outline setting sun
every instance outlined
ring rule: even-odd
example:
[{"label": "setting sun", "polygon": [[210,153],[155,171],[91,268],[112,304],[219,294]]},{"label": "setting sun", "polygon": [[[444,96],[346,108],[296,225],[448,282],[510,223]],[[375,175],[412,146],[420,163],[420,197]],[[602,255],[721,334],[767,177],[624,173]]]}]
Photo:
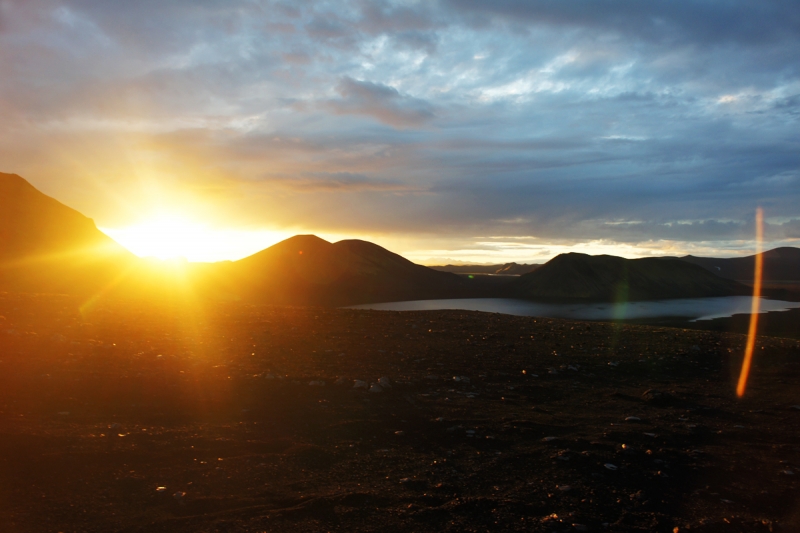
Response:
[{"label": "setting sun", "polygon": [[257,252],[288,237],[290,233],[266,230],[250,230],[214,228],[206,224],[182,217],[170,215],[160,215],[133,225],[119,228],[101,228],[104,232],[135,254],[141,257],[154,257],[162,260],[180,258],[195,262],[208,262],[239,259]]}]

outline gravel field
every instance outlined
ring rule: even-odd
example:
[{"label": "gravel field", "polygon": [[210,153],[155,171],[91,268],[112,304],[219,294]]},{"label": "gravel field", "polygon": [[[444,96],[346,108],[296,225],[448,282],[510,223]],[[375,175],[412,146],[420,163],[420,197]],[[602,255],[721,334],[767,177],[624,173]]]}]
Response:
[{"label": "gravel field", "polygon": [[746,337],[727,333],[522,317],[462,311],[398,312],[210,304],[198,301],[85,303],[65,296],[0,294],[0,530],[11,533],[66,532],[463,531],[664,531],[800,531],[800,341],[785,338],[759,337],[753,374],[746,397],[737,400],[734,389]]}]

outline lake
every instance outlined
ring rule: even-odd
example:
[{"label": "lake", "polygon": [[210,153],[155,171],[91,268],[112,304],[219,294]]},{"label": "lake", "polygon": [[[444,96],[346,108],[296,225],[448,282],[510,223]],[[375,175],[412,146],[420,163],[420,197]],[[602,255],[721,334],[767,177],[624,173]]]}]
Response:
[{"label": "lake", "polygon": [[[729,317],[735,314],[750,313],[751,307],[751,298],[746,296],[640,301],[617,304],[607,303],[586,303],[554,304],[512,299],[492,298],[427,300],[392,302],[351,306],[352,309],[362,309],[398,311],[443,310],[448,309],[478,311],[526,316],[536,316],[582,320],[611,320],[678,317],[687,318],[693,321]],[[800,307],[800,302],[779,301],[762,298],[760,302],[760,312],[781,311]]]}]

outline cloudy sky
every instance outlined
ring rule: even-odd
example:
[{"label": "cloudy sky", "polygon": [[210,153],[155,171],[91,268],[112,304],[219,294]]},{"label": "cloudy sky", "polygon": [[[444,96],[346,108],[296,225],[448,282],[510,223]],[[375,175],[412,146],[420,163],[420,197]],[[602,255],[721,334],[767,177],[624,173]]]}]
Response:
[{"label": "cloudy sky", "polygon": [[793,1],[469,0],[299,2],[182,0],[0,0],[0,171],[19,173],[42,191],[83,212],[112,234],[168,217],[216,231],[218,240],[242,244],[217,254],[244,255],[297,232],[311,232],[331,238],[365,237],[418,261],[540,262],[564,250],[614,253],[630,257],[655,254],[739,255],[751,252],[755,207],[765,208],[768,246],[800,244],[800,10]]}]

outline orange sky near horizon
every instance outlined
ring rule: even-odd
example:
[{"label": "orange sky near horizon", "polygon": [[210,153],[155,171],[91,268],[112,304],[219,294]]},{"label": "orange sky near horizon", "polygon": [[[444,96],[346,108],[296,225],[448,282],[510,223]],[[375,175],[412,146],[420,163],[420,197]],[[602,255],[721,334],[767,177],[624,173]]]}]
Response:
[{"label": "orange sky near horizon", "polygon": [[[211,262],[240,259],[258,252],[294,235],[311,233],[331,242],[347,239],[361,239],[376,243],[419,264],[428,265],[455,264],[500,264],[509,262],[526,263],[544,263],[558,254],[573,252],[595,255],[604,254],[633,258],[670,255],[713,255],[716,249],[688,249],[676,245],[685,243],[654,242],[651,246],[634,245],[599,241],[572,243],[548,243],[535,240],[510,237],[477,237],[464,243],[462,248],[418,248],[421,240],[414,238],[400,238],[390,235],[340,234],[297,228],[240,228],[213,225],[188,218],[161,213],[138,223],[116,228],[100,227],[102,231],[136,255],[164,260],[182,258],[192,262]],[[421,243],[435,246],[443,240],[434,238]],[[748,255],[753,252],[745,248],[740,253],[728,255]]]}]

